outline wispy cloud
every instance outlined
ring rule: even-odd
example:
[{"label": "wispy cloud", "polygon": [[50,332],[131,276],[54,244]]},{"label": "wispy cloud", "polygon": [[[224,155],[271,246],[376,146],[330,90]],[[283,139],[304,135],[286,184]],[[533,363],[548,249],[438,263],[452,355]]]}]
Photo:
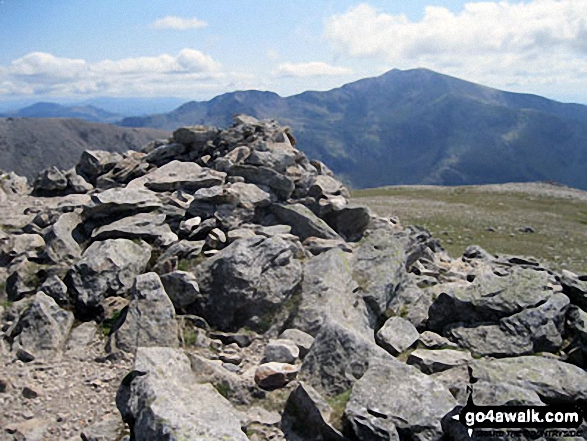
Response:
[{"label": "wispy cloud", "polygon": [[208,25],[206,22],[195,17],[191,18],[187,18],[175,16],[167,16],[157,20],[151,24],[151,27],[155,29],[166,29],[183,30],[206,27]]},{"label": "wispy cloud", "polygon": [[426,6],[423,18],[419,21],[411,21],[407,16],[384,13],[366,3],[357,6],[343,14],[332,16],[326,23],[325,36],[339,53],[356,58],[378,58],[388,63],[390,67],[428,67],[463,77],[496,85],[519,85],[527,82],[547,84],[555,82],[581,84],[587,74],[587,2],[572,0],[528,0],[524,2],[505,0],[498,2],[488,1],[466,3],[461,11],[453,12],[443,7]]},{"label": "wispy cloud", "polygon": [[278,66],[274,73],[276,76],[283,77],[308,77],[331,76],[335,76],[351,74],[353,70],[343,67],[333,66],[323,62],[308,62],[304,63],[283,63]]}]

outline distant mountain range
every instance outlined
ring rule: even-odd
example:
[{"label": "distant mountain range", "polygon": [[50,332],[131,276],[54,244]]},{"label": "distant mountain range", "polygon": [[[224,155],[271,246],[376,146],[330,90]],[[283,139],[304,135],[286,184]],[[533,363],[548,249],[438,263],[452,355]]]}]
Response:
[{"label": "distant mountain range", "polygon": [[97,107],[91,105],[77,106],[66,106],[54,103],[46,102],[39,102],[16,111],[0,114],[0,117],[7,118],[7,117],[18,118],[72,118],[95,122],[112,123],[120,120],[123,116],[119,114],[109,112]]},{"label": "distant mountain range", "polygon": [[0,169],[8,171],[14,171],[18,174],[33,179],[39,171],[49,166],[55,165],[62,169],[70,168],[76,164],[84,150],[104,150],[122,152],[132,149],[136,149],[154,139],[165,138],[170,134],[166,131],[147,128],[126,128],[113,125],[93,123],[76,119],[61,119],[46,118],[42,119],[24,118],[8,118],[0,120]]},{"label": "distant mountain range", "polygon": [[[321,159],[352,187],[359,188],[398,184],[431,184],[454,185],[533,181],[552,181],[587,190],[587,105],[565,104],[532,95],[503,92],[424,69],[406,71],[394,70],[375,78],[363,79],[326,92],[308,92],[285,98],[271,92],[245,91],[224,94],[205,102],[189,102],[168,113],[121,119],[118,124],[125,127],[144,127],[172,130],[180,126],[202,124],[224,127],[230,125],[234,114],[244,113],[261,118],[272,118],[290,126],[298,141],[298,147],[311,157]],[[54,116],[78,114],[77,118],[113,121],[117,114],[99,110],[92,104],[61,109],[39,104],[19,111],[44,115],[44,108]]]},{"label": "distant mountain range", "polygon": [[351,185],[358,188],[397,184],[434,184],[451,185],[535,181],[554,181],[587,190],[587,105],[564,104],[533,95],[503,92],[423,69],[405,71],[393,70],[379,77],[360,80],[326,92],[308,92],[285,98],[270,92],[249,91],[224,94],[206,102],[190,102],[169,113],[140,118],[126,118],[119,124],[130,127],[151,127],[168,129],[191,124],[229,125],[233,114],[242,112],[261,118],[273,118],[291,126],[301,149],[311,157],[321,159]]}]

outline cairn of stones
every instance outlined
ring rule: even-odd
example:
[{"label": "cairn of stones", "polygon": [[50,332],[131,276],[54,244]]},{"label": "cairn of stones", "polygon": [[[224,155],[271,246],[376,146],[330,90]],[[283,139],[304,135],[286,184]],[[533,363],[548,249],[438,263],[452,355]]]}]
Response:
[{"label": "cairn of stones", "polygon": [[[367,208],[350,204],[348,190],[322,162],[308,159],[297,147],[289,128],[240,114],[229,129],[199,126],[179,128],[171,137],[122,154],[98,150],[84,152],[74,169],[50,168],[41,172],[32,185],[10,172],[0,177],[0,280],[4,280],[0,308],[0,440],[277,440],[469,440],[467,428],[453,418],[471,398],[476,405],[539,405],[563,403],[587,404],[587,276],[556,271],[528,256],[493,256],[477,246],[470,246],[461,257],[452,260],[427,230],[373,215]],[[519,439],[534,439],[520,432]]]}]

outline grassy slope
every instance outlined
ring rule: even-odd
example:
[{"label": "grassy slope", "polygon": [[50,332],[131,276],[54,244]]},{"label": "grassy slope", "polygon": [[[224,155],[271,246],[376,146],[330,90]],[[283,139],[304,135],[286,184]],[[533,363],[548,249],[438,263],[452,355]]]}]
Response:
[{"label": "grassy slope", "polygon": [[[468,245],[477,244],[493,253],[527,255],[552,262],[553,267],[559,269],[563,268],[587,275],[587,192],[539,184],[508,184],[504,186],[473,186],[451,187],[407,186],[387,187],[353,191],[354,201],[368,206],[381,216],[397,216],[403,224],[418,224],[426,227],[439,239],[452,257],[458,257]],[[524,233],[518,230],[528,225],[534,229],[535,233]]]}]

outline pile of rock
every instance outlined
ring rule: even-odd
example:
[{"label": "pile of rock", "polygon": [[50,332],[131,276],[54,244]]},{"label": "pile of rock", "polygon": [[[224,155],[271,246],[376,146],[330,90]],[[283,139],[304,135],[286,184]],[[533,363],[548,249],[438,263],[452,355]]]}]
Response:
[{"label": "pile of rock", "polygon": [[[5,280],[6,306],[1,308],[0,403],[12,410],[0,415],[1,439],[68,439],[82,432],[83,439],[124,436],[125,426],[111,414],[115,402],[132,440],[225,439],[375,440],[451,438],[457,429],[446,421],[467,401],[467,388],[472,386],[475,404],[532,404],[587,401],[587,279],[568,272],[558,274],[530,259],[493,256],[473,246],[460,259],[451,260],[427,231],[374,216],[366,208],[349,205],[349,192],[321,162],[307,160],[287,128],[240,114],[229,130],[195,126],[176,130],[171,139],[151,143],[138,152],[122,154],[88,150],[74,170],[47,169],[35,180],[32,192],[12,175],[4,192],[4,231],[0,232],[0,274]],[[89,378],[107,363],[120,388],[91,420],[72,424],[76,409],[69,411],[54,396],[31,394],[38,372],[71,363],[86,365]],[[64,389],[86,391],[87,384],[63,377]],[[112,392],[99,378],[93,387]],[[78,406],[99,407],[86,400]]]}]

